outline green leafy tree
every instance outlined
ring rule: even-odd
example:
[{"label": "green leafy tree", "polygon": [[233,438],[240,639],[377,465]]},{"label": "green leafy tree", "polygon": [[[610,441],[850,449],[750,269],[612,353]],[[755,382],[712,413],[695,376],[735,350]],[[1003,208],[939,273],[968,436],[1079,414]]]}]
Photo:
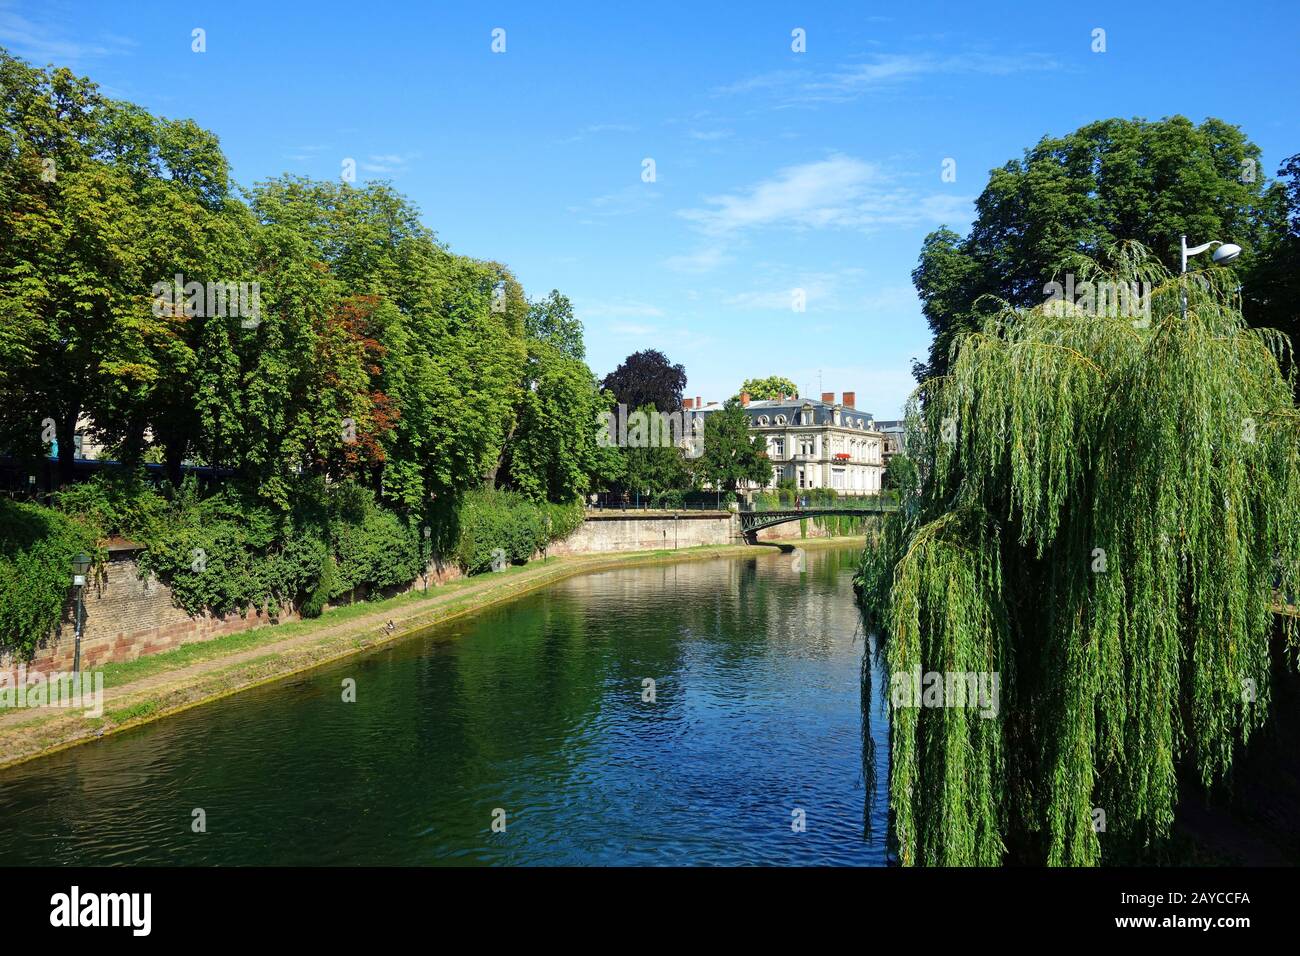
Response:
[{"label": "green leafy tree", "polygon": [[[591,483],[594,490],[619,490],[628,488],[628,459],[624,449],[599,441],[599,433],[592,464]],[[598,424],[597,433],[604,424]]]},{"label": "green leafy tree", "polygon": [[15,651],[21,659],[29,659],[40,638],[49,633],[59,624],[67,607],[69,572],[74,556],[81,552],[95,554],[95,530],[88,522],[33,505],[0,499],[0,648]]},{"label": "green leafy tree", "polygon": [[625,470],[621,480],[621,486],[630,493],[637,493],[654,498],[661,498],[671,493],[689,491],[693,486],[693,475],[688,466],[682,449],[675,447],[624,448]]},{"label": "green leafy tree", "polygon": [[[505,448],[507,484],[532,498],[564,503],[586,493],[596,466],[596,419],[604,403],[588,366],[569,349],[560,348],[549,338],[528,341],[527,380],[523,389],[515,430]],[[581,354],[581,340],[579,336],[577,352]]]},{"label": "green leafy tree", "polygon": [[[493,480],[502,459],[502,450],[515,426],[525,375],[527,302],[518,283],[502,265],[451,255],[419,220],[418,211],[386,184],[368,184],[363,188],[286,176],[260,184],[252,192],[252,208],[262,222],[303,243],[308,259],[321,263],[337,288],[298,320],[314,327],[335,308],[330,296],[374,296],[375,342],[385,353],[382,361],[352,377],[351,394],[361,406],[383,395],[382,467],[375,471],[384,498],[405,508],[424,509],[437,500],[451,502],[484,479]],[[341,422],[346,404],[335,401],[324,406]],[[307,438],[295,431],[290,452],[300,454]],[[336,421],[330,420],[321,437],[334,435]],[[311,288],[306,276],[297,274],[296,286]],[[261,407],[270,415],[275,405],[266,400]],[[293,381],[283,377],[284,388],[294,389]]]},{"label": "green leafy tree", "polygon": [[797,386],[789,379],[774,375],[763,378],[753,378],[745,380],[740,389],[742,393],[747,392],[753,400],[775,400],[785,396],[795,396],[798,391]]},{"label": "green leafy tree", "polygon": [[976,201],[976,219],[965,239],[945,228],[928,235],[912,277],[934,336],[928,360],[914,367],[919,381],[946,373],[956,335],[977,330],[1006,303],[1027,308],[1045,299],[1044,287],[1078,254],[1095,258],[1124,239],[1141,243],[1172,271],[1179,267],[1179,235],[1198,242],[1216,238],[1242,244],[1247,264],[1272,228],[1276,203],[1267,198],[1259,150],[1237,127],[1212,118],[1197,126],[1182,116],[1155,121],[1110,119],[1091,123],[1063,137],[1045,137],[1023,156],[991,171],[987,185]]},{"label": "green leafy tree", "polygon": [[1255,256],[1243,263],[1243,311],[1247,320],[1256,327],[1277,329],[1288,335],[1293,342],[1300,341],[1300,298],[1296,293],[1296,281],[1300,274],[1300,153],[1285,159],[1278,171],[1279,179],[1271,184],[1267,195],[1272,207],[1265,220],[1278,225],[1266,234]]},{"label": "green leafy tree", "polygon": [[214,137],[189,122],[158,119],[134,106],[105,98],[92,82],[62,69],[40,71],[0,51],[0,100],[4,101],[0,140],[0,313],[5,322],[0,347],[22,360],[0,383],[6,399],[0,422],[5,442],[21,454],[41,453],[43,421],[54,422],[63,479],[71,477],[76,422],[82,413],[90,413],[105,436],[139,458],[152,417],[171,399],[171,385],[196,366],[190,358],[211,323],[189,322],[153,309],[152,284],[179,270],[198,280],[240,277],[241,206],[228,198],[227,166]]},{"label": "green leafy tree", "polygon": [[762,439],[749,431],[749,420],[741,405],[735,400],[728,400],[720,410],[705,417],[702,454],[695,462],[697,474],[716,488],[735,491],[741,482],[754,482],[764,486],[771,481],[773,474],[771,463],[766,453]]},{"label": "green leafy tree", "polygon": [[[509,524],[523,559],[550,533],[570,531],[583,516],[575,500],[597,476],[626,476],[626,462],[596,446],[595,413],[610,402],[583,361],[582,329],[559,291],[533,303],[505,265],[452,254],[420,220],[418,209],[385,182],[355,186],[286,175],[260,183],[235,200],[217,138],[188,120],[172,121],[103,95],[91,81],[61,69],[40,70],[0,52],[0,453],[33,459],[47,452],[51,420],[65,480],[71,477],[75,428],[88,415],[94,431],[130,464],[162,460],[173,483],[160,496],[131,469],[59,493],[59,512],[34,507],[1,523],[21,545],[0,541],[0,645],[29,650],[58,617],[70,547],[92,548],[94,535],[126,534],[148,544],[145,564],[169,582],[183,608],[220,613],[304,601],[307,614],[318,614],[333,597],[401,584],[423,569],[435,548],[447,555],[458,546],[456,519],[466,497],[501,478],[512,487]],[[215,488],[181,477],[186,462],[216,466]],[[34,600],[10,599],[27,585],[16,569],[31,569]],[[195,547],[209,555],[209,574],[189,570]]]},{"label": "green leafy tree", "polygon": [[662,416],[652,423],[651,418],[659,414],[651,405],[645,405],[629,414],[629,434],[637,427],[637,420],[631,417],[639,413],[647,425],[646,434],[655,436],[653,442],[644,446],[630,445],[619,449],[624,460],[624,466],[617,486],[628,492],[659,498],[674,492],[683,492],[693,487],[694,477],[688,466],[684,448],[675,442],[670,426],[665,434]]},{"label": "green leafy tree", "polygon": [[915,489],[918,479],[918,475],[915,462],[905,454],[898,453],[892,456],[887,464],[882,480],[882,488],[899,493],[905,493]]},{"label": "green leafy tree", "polygon": [[543,299],[529,303],[526,324],[526,331],[530,338],[546,341],[562,353],[574,359],[583,360],[585,356],[582,323],[575,318],[571,301],[557,290],[553,290]]}]

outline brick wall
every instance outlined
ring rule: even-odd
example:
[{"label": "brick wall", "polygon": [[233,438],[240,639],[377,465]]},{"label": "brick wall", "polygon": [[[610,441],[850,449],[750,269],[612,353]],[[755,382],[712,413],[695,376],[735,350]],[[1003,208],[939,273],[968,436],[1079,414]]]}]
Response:
[{"label": "brick wall", "polygon": [[[193,616],[174,604],[170,587],[150,575],[141,576],[134,549],[112,552],[100,575],[85,588],[84,628],[81,643],[81,668],[88,670],[111,661],[123,661],[271,623],[280,623],[300,619],[296,609],[284,609],[274,616],[250,608],[246,614],[232,613],[217,616],[205,613]],[[44,642],[27,665],[28,671],[71,671],[75,648],[74,611],[71,599],[59,629]],[[438,564],[431,566],[429,581],[431,585],[460,577],[459,568]],[[384,597],[424,586],[421,580],[410,586],[386,590]],[[0,654],[0,668],[12,668],[16,662]],[[366,596],[359,592],[354,598],[361,599]]]}]

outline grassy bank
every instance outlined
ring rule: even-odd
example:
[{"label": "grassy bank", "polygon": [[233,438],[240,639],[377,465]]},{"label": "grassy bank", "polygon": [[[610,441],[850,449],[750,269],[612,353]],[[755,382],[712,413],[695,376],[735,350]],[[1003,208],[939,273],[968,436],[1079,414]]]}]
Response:
[{"label": "grassy bank", "polygon": [[0,711],[0,769],[198,706],[255,686],[294,675],[407,637],[444,621],[499,603],[576,575],[616,568],[728,557],[769,555],[793,547],[812,549],[852,545],[858,538],[787,539],[756,545],[703,546],[685,549],[558,557],[456,581],[429,590],[330,610],[318,618],[267,626],[104,667],[104,713],[98,718],[85,717],[83,710],[28,709]]}]

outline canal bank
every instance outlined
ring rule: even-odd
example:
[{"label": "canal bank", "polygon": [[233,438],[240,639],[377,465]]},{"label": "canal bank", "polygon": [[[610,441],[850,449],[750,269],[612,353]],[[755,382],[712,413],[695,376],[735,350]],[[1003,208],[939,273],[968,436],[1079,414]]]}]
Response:
[{"label": "canal bank", "polygon": [[853,547],[861,538],[780,539],[758,545],[720,545],[695,548],[554,557],[490,574],[457,580],[445,585],[384,600],[333,609],[318,619],[264,626],[131,661],[104,665],[103,716],[87,717],[83,710],[38,708],[0,710],[0,769],[179,713],[253,687],[296,675],[404,639],[433,626],[575,576],[617,568],[731,557],[772,556],[795,549]]}]

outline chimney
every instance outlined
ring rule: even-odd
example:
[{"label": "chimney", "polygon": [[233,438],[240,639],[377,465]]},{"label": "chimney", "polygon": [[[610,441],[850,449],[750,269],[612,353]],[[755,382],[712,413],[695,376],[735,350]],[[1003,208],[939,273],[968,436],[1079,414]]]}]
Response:
[{"label": "chimney", "polygon": [[701,397],[697,395],[695,399],[695,408],[700,408],[705,407]]},{"label": "chimney", "polygon": [[848,408],[853,409],[855,408],[855,400],[856,396],[854,391],[847,391],[843,393],[843,405]]},{"label": "chimney", "polygon": [[742,406],[747,406],[750,401],[750,395],[747,391],[743,391],[740,395],[740,402]]},{"label": "chimney", "polygon": [[693,400],[690,398],[683,398],[683,408],[686,410],[693,410]]},{"label": "chimney", "polygon": [[822,392],[821,397],[821,402],[828,404],[834,404],[834,391],[830,392]]}]

